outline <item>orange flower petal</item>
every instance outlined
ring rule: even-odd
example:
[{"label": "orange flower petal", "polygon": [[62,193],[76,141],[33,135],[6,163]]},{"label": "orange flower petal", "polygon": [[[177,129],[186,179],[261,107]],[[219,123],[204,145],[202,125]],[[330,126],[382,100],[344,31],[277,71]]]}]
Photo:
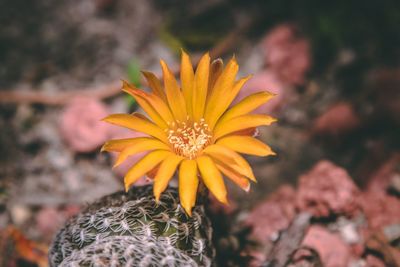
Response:
[{"label": "orange flower petal", "polygon": [[194,73],[190,58],[184,50],[182,48],[181,65],[181,70],[180,75],[182,86],[182,90],[185,100],[189,115],[192,115],[192,96],[194,81]]},{"label": "orange flower petal", "polygon": [[169,106],[175,118],[181,121],[186,120],[187,115],[185,99],[172,72],[171,71],[163,60],[161,60],[160,63],[163,71],[164,83],[165,90]]},{"label": "orange flower petal", "polygon": [[130,146],[137,144],[137,143],[147,139],[149,137],[138,137],[136,138],[132,138],[120,139],[110,140],[108,141],[102,146],[101,151],[114,152],[120,152],[127,147]]},{"label": "orange flower petal", "polygon": [[117,159],[113,167],[114,168],[121,164],[121,163],[127,159],[127,157],[131,156],[138,153],[151,150],[170,150],[170,147],[164,143],[156,139],[152,138],[143,138],[140,143],[139,141],[134,145],[129,146],[122,150],[123,151],[119,154]]},{"label": "orange flower petal", "polygon": [[207,147],[202,151],[218,161],[230,166],[232,169],[248,178],[256,183],[256,179],[250,166],[244,158],[234,151],[224,146],[218,144],[214,144]]},{"label": "orange flower petal", "polygon": [[[148,93],[131,86],[123,87],[123,91],[129,94],[135,98],[136,100],[140,99],[142,101],[140,102],[138,101],[139,104],[143,103],[147,106],[150,105],[151,111],[151,112],[155,113],[162,118],[162,120],[168,124],[168,122],[170,122],[174,121],[174,118],[169,108],[167,103],[162,100],[161,98],[154,94],[150,94]],[[142,106],[145,111],[147,112],[147,110]]]},{"label": "orange flower petal", "polygon": [[132,85],[131,85],[125,81],[123,81],[123,91],[124,91],[132,95],[138,103],[142,108],[157,125],[163,128],[167,128],[168,127],[166,121],[163,120],[163,119],[154,107],[147,101],[146,97],[143,97],[144,94],[136,93],[133,91],[131,94],[130,91],[134,90]]},{"label": "orange flower petal", "polygon": [[142,73],[146,79],[148,83],[148,85],[152,90],[153,93],[159,97],[164,101],[167,102],[167,100],[164,92],[160,81],[159,80],[154,74],[150,72],[142,71]]},{"label": "orange flower petal", "polygon": [[267,102],[273,97],[275,96],[275,94],[268,92],[259,92],[254,94],[250,95],[245,98],[228,110],[225,113],[220,119],[218,122],[219,123],[226,121],[235,117],[237,117],[249,113],[254,110],[258,107]]},{"label": "orange flower petal", "polygon": [[154,179],[159,169],[160,165],[159,163],[157,166],[156,166],[145,174],[147,178],[148,178],[154,181]]},{"label": "orange flower petal", "polygon": [[272,117],[267,115],[263,115],[247,114],[248,115],[243,115],[217,124],[214,131],[214,138],[217,139],[228,134],[249,128],[256,127],[263,125],[269,125],[276,121],[276,119]]},{"label": "orange flower petal", "polygon": [[195,204],[198,185],[199,181],[197,175],[197,165],[195,160],[184,160],[181,164],[179,172],[179,193],[180,201],[182,206],[185,210],[188,215],[191,216],[191,211]]},{"label": "orange flower petal", "polygon": [[238,65],[234,57],[229,62],[216,81],[212,91],[209,96],[204,115],[204,117],[212,130],[216,122],[229,105],[230,104],[229,99],[234,83],[235,77],[238,71]]},{"label": "orange flower petal", "polygon": [[207,156],[201,156],[196,159],[203,181],[205,185],[216,198],[221,202],[228,205],[227,197],[227,193],[225,185],[222,177],[220,172],[211,158]]},{"label": "orange flower petal", "polygon": [[166,134],[162,129],[148,120],[147,120],[138,114],[132,114],[134,115],[126,114],[113,114],[103,119],[103,121],[130,129],[150,135],[166,143],[168,143]]},{"label": "orange flower petal", "polygon": [[222,163],[216,161],[215,163],[218,169],[227,177],[232,181],[235,183],[244,190],[244,191],[249,192],[250,188],[250,183],[248,179],[244,176],[236,172],[232,169],[230,168],[226,165]]},{"label": "orange flower petal", "polygon": [[194,78],[194,86],[192,98],[193,113],[193,117],[194,121],[198,121],[202,118],[204,113],[205,103],[207,95],[208,84],[210,68],[210,59],[209,52],[203,55],[198,64]]},{"label": "orange flower petal", "polygon": [[157,150],[151,152],[145,156],[140,160],[132,167],[130,169],[127,173],[124,178],[125,190],[128,191],[130,186],[135,183],[138,179],[150,171],[162,161],[169,155],[172,153],[170,151],[162,150]]},{"label": "orange flower petal", "polygon": [[171,153],[171,154],[167,156],[165,160],[161,163],[158,171],[157,174],[154,179],[154,183],[153,192],[157,202],[158,202],[161,194],[166,188],[167,187],[170,180],[173,176],[179,164],[183,159],[184,158],[177,155]]},{"label": "orange flower petal", "polygon": [[249,136],[244,136],[235,135],[231,136],[227,136],[220,139],[215,143],[224,146],[233,150],[237,152],[251,155],[262,156],[275,155],[275,154],[270,147],[257,139]]},{"label": "orange flower petal", "polygon": [[208,98],[210,97],[213,91],[215,84],[217,80],[220,76],[223,70],[223,63],[222,59],[219,58],[212,61],[210,68],[210,72],[208,86],[208,93],[207,91]]},{"label": "orange flower petal", "polygon": [[258,131],[256,127],[250,127],[252,128],[248,128],[237,131],[232,133],[232,135],[249,136],[253,137],[257,135],[257,131]]}]

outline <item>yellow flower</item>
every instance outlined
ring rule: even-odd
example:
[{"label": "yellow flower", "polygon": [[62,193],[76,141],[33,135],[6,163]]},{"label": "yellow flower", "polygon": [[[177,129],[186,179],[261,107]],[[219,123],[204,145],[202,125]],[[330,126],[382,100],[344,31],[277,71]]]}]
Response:
[{"label": "yellow flower", "polygon": [[101,150],[120,152],[116,165],[120,164],[129,156],[146,151],[150,151],[128,171],[124,179],[126,190],[142,176],[155,171],[154,184],[154,194],[157,201],[178,168],[179,170],[179,193],[181,205],[190,216],[191,210],[195,204],[199,178],[221,203],[227,203],[227,193],[222,174],[248,192],[250,185],[249,180],[256,181],[250,165],[239,153],[261,156],[275,155],[269,146],[252,137],[255,127],[273,123],[277,120],[267,115],[257,115],[249,113],[272,98],[274,94],[264,91],[250,95],[229,109],[229,107],[241,88],[250,76],[237,80],[235,79],[239,66],[233,57],[225,67],[220,59],[213,61],[210,65],[210,57],[207,52],[200,60],[195,73],[188,55],[182,51],[180,79],[180,86],[164,60],[160,61],[163,73],[163,86],[153,73],[143,72],[153,92],[149,93],[138,89],[126,82],[123,83],[123,91],[133,96],[149,117],[149,119],[141,114],[116,114],[106,117],[104,121],[147,134],[149,137],[143,137],[108,141]]}]

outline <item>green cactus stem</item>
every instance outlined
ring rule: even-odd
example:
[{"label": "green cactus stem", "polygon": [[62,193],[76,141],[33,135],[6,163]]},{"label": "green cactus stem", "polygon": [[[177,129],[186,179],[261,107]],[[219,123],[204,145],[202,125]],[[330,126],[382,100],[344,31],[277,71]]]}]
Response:
[{"label": "green cactus stem", "polygon": [[134,187],[126,193],[118,192],[102,198],[89,206],[65,225],[56,236],[50,248],[49,255],[50,266],[213,266],[215,251],[212,244],[212,230],[209,219],[206,217],[202,200],[198,198],[198,204],[194,207],[191,218],[187,215],[179,204],[179,197],[176,189],[170,188],[163,193],[158,204],[154,199],[151,185],[139,187]]}]

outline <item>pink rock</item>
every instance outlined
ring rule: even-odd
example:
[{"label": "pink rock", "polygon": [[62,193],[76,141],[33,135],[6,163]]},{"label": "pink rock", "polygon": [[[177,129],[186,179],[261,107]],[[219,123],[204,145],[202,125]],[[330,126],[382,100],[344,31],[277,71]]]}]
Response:
[{"label": "pink rock", "polygon": [[304,78],[311,65],[311,60],[310,45],[307,39],[301,37],[296,33],[296,29],[293,25],[287,24],[281,24],[272,29],[267,35],[263,41],[263,45],[267,67],[276,73],[282,81],[290,85],[299,85],[303,84],[305,80]]},{"label": "pink rock", "polygon": [[265,251],[261,251],[253,250],[249,252],[248,255],[251,259],[248,265],[250,267],[258,267],[263,265],[263,264],[267,259],[267,254]]},{"label": "pink rock", "polygon": [[73,216],[78,214],[81,210],[81,207],[78,205],[77,205],[72,204],[68,205],[62,209],[63,215],[67,219]]},{"label": "pink rock", "polygon": [[268,241],[273,234],[288,227],[295,214],[294,204],[295,194],[294,188],[288,185],[283,185],[271,196],[256,206],[250,213],[246,219],[245,223],[252,227],[251,237],[262,243]]},{"label": "pink rock", "polygon": [[351,250],[349,246],[342,240],[338,234],[331,233],[325,228],[321,226],[315,225],[309,228],[304,239],[302,243],[303,246],[307,246],[314,249],[318,252],[324,267],[338,267],[347,266],[351,256]]},{"label": "pink rock", "polygon": [[302,211],[307,211],[312,213],[314,217],[326,217],[332,215],[338,215],[342,214],[351,216],[359,209],[358,197],[360,193],[359,190],[348,174],[345,169],[339,167],[328,161],[323,160],[317,163],[310,171],[299,178],[299,186],[296,198],[296,206]]},{"label": "pink rock", "polygon": [[321,266],[320,261],[318,257],[318,260],[315,254],[315,251],[308,247],[301,247],[295,251],[291,257],[290,262],[287,266],[290,267],[310,267]]},{"label": "pink rock", "polygon": [[[351,247],[352,255],[356,258],[361,258],[363,254],[365,251],[365,247],[364,243],[360,242],[361,243],[352,244]],[[360,234],[362,234],[361,232]]]},{"label": "pink rock", "polygon": [[396,197],[388,195],[383,193],[371,192],[365,192],[361,197],[361,204],[364,212],[367,218],[370,229],[380,229],[385,226],[397,223],[400,223],[400,200]]},{"label": "pink rock", "polygon": [[369,267],[384,267],[386,266],[384,262],[379,258],[373,255],[369,254],[366,258],[366,266]]},{"label": "pink rock", "polygon": [[89,152],[94,150],[104,143],[109,138],[111,131],[110,125],[101,121],[102,118],[106,117],[109,113],[108,107],[98,100],[86,97],[78,97],[71,100],[65,108],[61,118],[60,130],[63,137],[72,150],[79,152]]},{"label": "pink rock", "polygon": [[380,193],[386,193],[387,190],[392,179],[395,174],[396,176],[396,167],[400,165],[400,154],[398,153],[397,153],[390,157],[390,159],[380,166],[377,171],[374,172],[371,176],[367,185],[367,191],[371,192]]},{"label": "pink rock", "polygon": [[237,103],[244,98],[252,94],[263,91],[267,91],[277,94],[271,100],[256,109],[253,113],[259,113],[263,114],[276,112],[281,108],[284,103],[285,97],[284,85],[279,79],[274,72],[267,70],[255,74],[243,87],[234,101],[233,104]]},{"label": "pink rock", "polygon": [[325,134],[333,136],[337,136],[348,133],[360,126],[360,120],[353,108],[351,104],[345,102],[341,102],[332,106],[324,113],[317,118],[314,122],[313,128],[313,132],[317,134]]},{"label": "pink rock", "polygon": [[45,207],[40,210],[36,215],[36,221],[37,227],[43,236],[51,236],[55,233],[65,220],[65,217],[56,209],[52,207]]}]

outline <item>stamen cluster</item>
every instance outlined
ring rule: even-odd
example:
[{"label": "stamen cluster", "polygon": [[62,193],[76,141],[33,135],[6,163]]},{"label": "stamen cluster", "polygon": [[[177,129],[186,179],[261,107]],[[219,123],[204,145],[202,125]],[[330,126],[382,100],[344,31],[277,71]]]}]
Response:
[{"label": "stamen cluster", "polygon": [[176,121],[170,124],[170,128],[167,129],[168,135],[168,140],[171,145],[176,153],[181,156],[191,159],[196,158],[199,153],[205,147],[211,142],[212,136],[209,129],[208,125],[203,118],[198,122],[192,122],[189,120],[185,122]]}]

